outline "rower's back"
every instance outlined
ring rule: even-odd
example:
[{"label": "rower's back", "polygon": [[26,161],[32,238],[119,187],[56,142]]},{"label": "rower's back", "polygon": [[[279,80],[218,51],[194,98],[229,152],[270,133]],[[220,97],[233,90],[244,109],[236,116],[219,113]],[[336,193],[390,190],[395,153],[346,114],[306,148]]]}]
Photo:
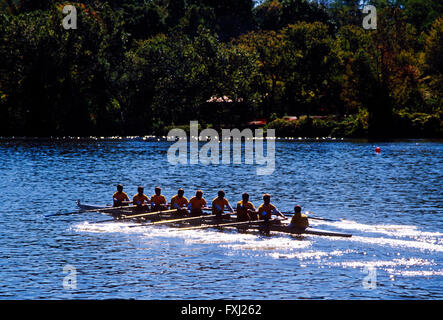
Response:
[{"label": "rower's back", "polygon": [[294,214],[289,225],[290,228],[303,229],[303,230],[309,227],[309,222],[308,217],[304,214],[301,213],[301,207],[297,205],[297,206],[294,207]]}]

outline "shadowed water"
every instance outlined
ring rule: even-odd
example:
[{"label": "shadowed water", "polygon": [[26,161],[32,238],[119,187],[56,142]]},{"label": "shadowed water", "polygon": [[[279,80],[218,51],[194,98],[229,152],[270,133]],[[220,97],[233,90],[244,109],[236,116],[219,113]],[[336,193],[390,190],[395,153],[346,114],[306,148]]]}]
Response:
[{"label": "shadowed water", "polygon": [[[276,141],[276,169],[272,176],[256,176],[256,165],[169,165],[166,154],[170,143],[139,140],[0,140],[0,186],[4,193],[4,200],[0,206],[0,299],[93,299],[116,298],[153,299],[297,299],[302,298],[325,299],[443,299],[443,178],[443,143],[418,141],[379,143],[381,154],[374,153],[375,144],[363,142],[284,142]],[[166,227],[130,227],[131,223],[90,223],[107,217],[97,213],[50,217],[45,215],[76,210],[76,199],[91,203],[109,205],[116,183],[123,183],[131,198],[139,184],[145,185],[145,193],[150,196],[155,185],[160,185],[169,200],[179,187],[183,187],[189,199],[197,188],[202,188],[209,203],[221,187],[233,206],[245,190],[251,194],[251,201],[258,207],[264,192],[272,193],[272,202],[282,211],[290,211],[296,203],[320,217],[338,219],[338,222],[310,221],[315,228],[352,233],[353,238],[337,238],[313,236],[297,237],[281,234],[268,237],[252,232],[202,230],[182,231]],[[71,264],[76,270],[76,289],[65,289],[63,267]],[[369,270],[375,270],[375,289],[364,289]]]}]

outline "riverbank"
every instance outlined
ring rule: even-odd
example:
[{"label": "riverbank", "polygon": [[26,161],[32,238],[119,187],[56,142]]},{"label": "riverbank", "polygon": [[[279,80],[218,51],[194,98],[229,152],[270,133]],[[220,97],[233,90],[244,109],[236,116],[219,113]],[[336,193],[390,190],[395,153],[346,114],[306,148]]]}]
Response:
[{"label": "riverbank", "polygon": [[[293,137],[303,136],[304,137],[315,137],[360,138],[370,138],[367,112],[353,115],[339,118],[333,116],[317,117],[302,116],[297,121],[290,121],[283,118],[278,118],[266,125],[266,128],[275,129],[277,136],[282,137],[288,136]],[[398,112],[393,114],[392,126],[385,129],[385,135],[377,138],[379,139],[400,138],[443,138],[443,127],[442,114],[434,113],[436,114]]]}]

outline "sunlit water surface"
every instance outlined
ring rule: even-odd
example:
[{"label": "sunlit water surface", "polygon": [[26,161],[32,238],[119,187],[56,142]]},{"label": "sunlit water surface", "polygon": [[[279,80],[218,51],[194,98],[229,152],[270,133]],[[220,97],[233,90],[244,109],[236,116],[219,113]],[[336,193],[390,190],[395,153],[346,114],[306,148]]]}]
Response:
[{"label": "sunlit water surface", "polygon": [[[276,170],[271,176],[256,176],[257,165],[169,165],[166,154],[170,143],[138,140],[0,140],[0,187],[4,194],[0,209],[0,299],[106,299],[110,298],[167,299],[443,299],[443,178],[443,143],[419,141],[382,143],[350,142],[276,142]],[[296,203],[320,217],[340,220],[338,222],[310,221],[316,228],[352,233],[353,238],[339,238],[312,236],[297,237],[278,233],[268,237],[252,232],[203,230],[181,231],[166,227],[131,227],[132,223],[91,223],[107,217],[98,213],[48,217],[51,213],[75,211],[77,198],[89,203],[108,204],[117,183],[123,183],[128,194],[134,195],[139,184],[145,185],[147,194],[152,195],[154,186],[160,185],[168,199],[182,186],[190,198],[197,188],[204,189],[206,200],[211,200],[222,187],[232,204],[240,200],[241,193],[248,191],[256,207],[265,191],[273,195],[272,201],[282,211],[289,211]],[[72,276],[73,267],[76,271],[76,288],[65,288],[67,276]],[[375,146],[381,146],[381,155],[374,152]],[[68,264],[72,273],[62,271]]]}]

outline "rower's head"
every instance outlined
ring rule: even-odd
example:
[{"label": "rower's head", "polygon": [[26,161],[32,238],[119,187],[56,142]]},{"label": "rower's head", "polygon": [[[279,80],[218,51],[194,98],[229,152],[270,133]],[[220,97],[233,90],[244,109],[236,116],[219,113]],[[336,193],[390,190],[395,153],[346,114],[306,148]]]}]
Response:
[{"label": "rower's head", "polygon": [[184,193],[184,189],[180,188],[177,193],[179,197],[183,197]]},{"label": "rower's head", "polygon": [[223,199],[225,196],[225,192],[223,190],[219,190],[218,193],[218,198]]},{"label": "rower's head", "polygon": [[123,185],[122,184],[118,184],[117,186],[117,190],[118,192],[122,192],[123,190]]},{"label": "rower's head", "polygon": [[249,201],[249,194],[246,192],[242,194],[242,200],[246,202]]},{"label": "rower's head", "polygon": [[196,193],[196,198],[201,199],[203,195],[203,191],[201,190],[197,190]]},{"label": "rower's head", "polygon": [[263,195],[263,200],[265,204],[269,204],[270,203],[271,195],[266,193],[266,194]]},{"label": "rower's head", "polygon": [[144,187],[143,186],[139,186],[137,189],[139,194],[143,194],[144,192]]},{"label": "rower's head", "polygon": [[301,216],[301,206],[297,205],[295,205],[294,208],[294,215],[299,216]]},{"label": "rower's head", "polygon": [[159,196],[160,194],[161,196],[161,191],[162,189],[161,188],[157,186],[156,188],[155,186],[155,194]]}]

